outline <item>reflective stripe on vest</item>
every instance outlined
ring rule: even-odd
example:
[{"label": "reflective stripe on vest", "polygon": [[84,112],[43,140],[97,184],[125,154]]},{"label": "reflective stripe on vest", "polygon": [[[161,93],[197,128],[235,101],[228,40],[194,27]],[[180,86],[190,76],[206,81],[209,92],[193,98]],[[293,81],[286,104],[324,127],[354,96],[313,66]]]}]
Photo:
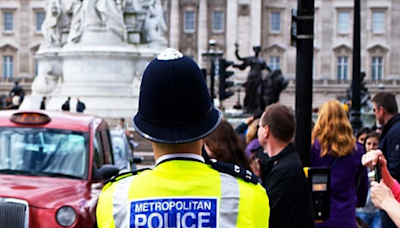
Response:
[{"label": "reflective stripe on vest", "polygon": [[220,227],[236,227],[237,219],[238,215],[239,205],[240,194],[239,187],[237,179],[236,179],[229,175],[224,173],[220,173],[221,181],[221,192],[220,215]]},{"label": "reflective stripe on vest", "polygon": [[114,224],[118,227],[129,227],[129,221],[126,217],[128,214],[128,206],[129,208],[128,200],[128,196],[131,184],[130,184],[135,176],[130,177],[119,180],[116,184],[116,185],[113,197],[113,205],[112,213],[113,211]]}]

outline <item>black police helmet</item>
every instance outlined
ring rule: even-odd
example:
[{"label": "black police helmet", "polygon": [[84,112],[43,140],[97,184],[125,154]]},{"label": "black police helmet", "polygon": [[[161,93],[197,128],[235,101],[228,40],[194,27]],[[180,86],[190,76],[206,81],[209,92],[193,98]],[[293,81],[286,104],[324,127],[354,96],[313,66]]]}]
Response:
[{"label": "black police helmet", "polygon": [[175,144],[186,143],[198,140],[204,138],[215,130],[221,121],[221,116],[220,112],[212,107],[209,93],[202,74],[198,66],[192,59],[173,49],[168,48],[159,55],[156,59],[152,60],[145,70],[142,80],[140,89],[139,106],[138,112],[134,118],[134,127],[141,136],[155,142],[170,144]]}]

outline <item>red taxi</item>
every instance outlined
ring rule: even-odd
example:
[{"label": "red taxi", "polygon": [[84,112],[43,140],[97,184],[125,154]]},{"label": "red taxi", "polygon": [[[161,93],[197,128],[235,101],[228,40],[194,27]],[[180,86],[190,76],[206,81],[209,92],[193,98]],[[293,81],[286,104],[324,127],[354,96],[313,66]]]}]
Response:
[{"label": "red taxi", "polygon": [[94,116],[64,112],[32,111],[15,111],[0,111],[0,227],[23,228],[86,227],[91,228],[96,226],[96,220],[95,213],[98,197],[103,186],[102,181],[109,178],[118,173],[118,168],[112,164],[113,160],[108,124],[101,118]]}]

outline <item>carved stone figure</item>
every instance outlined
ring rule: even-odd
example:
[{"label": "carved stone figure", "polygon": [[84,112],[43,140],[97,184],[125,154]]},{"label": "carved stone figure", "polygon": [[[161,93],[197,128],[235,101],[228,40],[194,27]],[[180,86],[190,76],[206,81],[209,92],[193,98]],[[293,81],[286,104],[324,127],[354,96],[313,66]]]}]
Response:
[{"label": "carved stone figure", "polygon": [[65,9],[60,1],[61,0],[51,0],[48,5],[46,17],[43,23],[42,27],[42,31],[45,39],[48,46],[61,46],[62,38],[62,29],[69,25],[69,21],[70,22]]},{"label": "carved stone figure", "polygon": [[[372,109],[372,104],[370,100],[371,98],[371,96],[366,85],[365,79],[366,75],[365,72],[361,72],[360,75],[360,94],[361,102],[360,100],[361,107],[366,111],[370,111],[368,110]],[[347,89],[347,100],[350,101],[352,100],[352,91],[353,83],[351,83],[349,87]]]},{"label": "carved stone figure", "polygon": [[142,43],[150,43],[167,44],[167,40],[165,34],[167,30],[167,26],[164,17],[164,11],[162,6],[160,0],[151,0],[149,1],[143,1],[141,7],[143,11],[144,9],[145,14],[145,18],[143,23],[142,32]]},{"label": "carved stone figure", "polygon": [[261,110],[264,110],[266,106],[270,105],[271,104],[276,103],[279,101],[280,95],[283,90],[287,88],[289,82],[283,75],[280,69],[278,69],[269,73],[266,78],[263,82],[262,89],[263,92],[262,97]]},{"label": "carved stone figure", "polygon": [[126,36],[125,28],[123,20],[123,14],[121,10],[123,2],[122,0],[75,0],[72,19],[70,35],[69,36],[69,42],[75,43],[79,42],[82,35],[84,31],[89,30],[107,29],[113,32],[120,37],[123,42]]},{"label": "carved stone figure", "polygon": [[263,110],[265,107],[262,100],[263,94],[263,78],[262,71],[265,69],[269,71],[271,70],[267,65],[265,61],[260,55],[261,47],[259,46],[254,46],[253,49],[256,55],[243,58],[239,56],[239,46],[236,42],[236,50],[235,52],[237,59],[242,61],[242,64],[234,64],[233,67],[243,70],[249,66],[251,67],[250,71],[248,74],[246,82],[243,86],[245,87],[244,109],[246,113],[254,113]]},{"label": "carved stone figure", "polygon": [[79,42],[81,36],[83,32],[82,17],[81,11],[82,9],[82,1],[80,0],[73,0],[73,2],[70,9],[72,13],[71,25],[68,40],[68,42],[76,43]]},{"label": "carved stone figure", "polygon": [[[54,70],[54,66],[49,62],[43,62],[39,72],[32,85],[32,91],[35,91],[36,94],[46,95],[51,93],[55,88],[58,82],[58,81],[61,77],[61,75],[57,74]],[[60,68],[60,65],[56,67]]]}]

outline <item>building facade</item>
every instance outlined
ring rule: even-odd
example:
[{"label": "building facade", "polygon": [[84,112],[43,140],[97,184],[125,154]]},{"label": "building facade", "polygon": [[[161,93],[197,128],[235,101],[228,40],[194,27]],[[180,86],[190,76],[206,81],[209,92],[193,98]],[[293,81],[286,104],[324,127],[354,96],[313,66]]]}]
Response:
[{"label": "building facade", "polygon": [[26,0],[0,0],[0,11],[1,15],[0,20],[0,26],[1,30],[0,35],[0,52],[1,60],[0,71],[2,79],[23,78],[32,78],[36,75],[37,65],[34,56],[40,45],[43,40],[41,29],[41,26],[45,18],[44,1]]},{"label": "building facade", "polygon": [[[291,37],[290,33],[292,9],[297,9],[297,0],[162,0],[163,4],[166,8],[166,19],[168,26],[168,37],[169,45],[192,57],[204,68],[208,68],[209,62],[204,56],[210,49],[209,40],[216,40],[215,48],[228,60],[237,61],[235,54],[235,43],[239,44],[239,53],[243,56],[249,56],[254,54],[252,46],[262,46],[262,56],[272,69],[281,69],[285,76],[292,80],[291,87],[295,78],[296,49],[290,45]],[[313,74],[315,86],[318,91],[319,85],[339,85],[339,93],[352,79],[353,21],[353,10],[354,0],[315,0],[314,43],[314,59]],[[397,25],[397,19],[400,15],[400,0],[367,0],[361,2],[361,70],[366,73],[367,84],[378,89],[387,84],[386,88],[396,84],[400,79],[400,23]],[[45,17],[45,0],[0,0],[0,54],[1,58],[0,71],[2,79],[19,78],[35,78],[37,66],[34,56],[43,40],[41,26]],[[242,81],[246,79],[247,71],[235,70],[237,79]]]},{"label": "building facade", "polygon": [[[296,49],[290,45],[291,38],[290,34],[292,9],[297,9],[297,0],[181,0],[179,1],[170,1],[169,7],[169,39],[172,46],[195,58],[199,63],[203,64],[202,54],[208,50],[208,40],[213,39],[217,41],[217,48],[222,51],[227,59],[236,60],[234,43],[239,43],[240,52],[244,55],[253,55],[252,47],[260,45],[262,49],[262,54],[272,68],[280,68],[289,77],[295,76]],[[351,79],[352,69],[353,23],[353,10],[354,0],[315,0],[314,41],[314,79],[319,80],[347,81]],[[400,2],[393,0],[368,0],[361,3],[361,54],[362,60],[361,65],[362,71],[366,72],[368,81],[395,80],[400,78],[400,52],[398,48],[400,44],[399,33],[400,25],[395,22],[400,12]]]}]

